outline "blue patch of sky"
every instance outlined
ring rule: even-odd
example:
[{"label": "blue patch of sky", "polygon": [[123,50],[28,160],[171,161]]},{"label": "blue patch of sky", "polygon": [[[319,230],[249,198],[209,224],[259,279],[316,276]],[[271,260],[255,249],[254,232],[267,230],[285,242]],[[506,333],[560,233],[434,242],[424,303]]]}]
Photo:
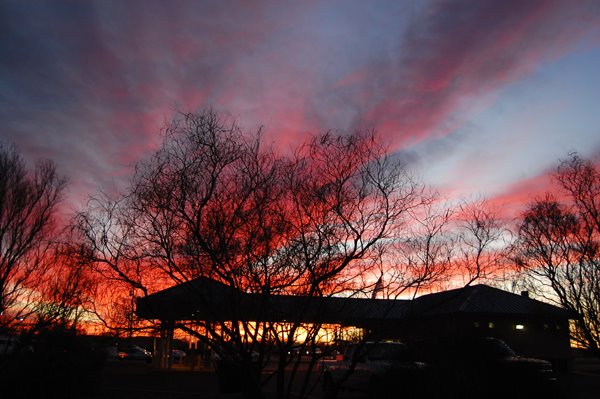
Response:
[{"label": "blue patch of sky", "polygon": [[493,195],[505,189],[507,185],[522,179],[532,178],[554,167],[559,159],[572,150],[580,152],[583,156],[591,156],[600,149],[600,113],[597,108],[600,103],[600,81],[597,77],[597,72],[600,68],[600,47],[593,47],[571,53],[557,60],[541,64],[532,75],[511,84],[493,94],[491,106],[467,120],[458,130],[439,140],[422,144],[414,150],[422,154],[420,163],[425,180],[435,186],[447,186],[476,195]]}]

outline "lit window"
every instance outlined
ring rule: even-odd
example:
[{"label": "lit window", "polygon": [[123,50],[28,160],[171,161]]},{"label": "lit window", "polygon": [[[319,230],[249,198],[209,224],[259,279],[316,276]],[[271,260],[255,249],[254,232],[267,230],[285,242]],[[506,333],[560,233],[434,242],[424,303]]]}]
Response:
[{"label": "lit window", "polygon": [[494,322],[488,322],[488,327],[489,329],[493,329],[495,326]]},{"label": "lit window", "polygon": [[526,327],[522,324],[516,324],[515,327],[516,330],[524,330],[525,328]]}]

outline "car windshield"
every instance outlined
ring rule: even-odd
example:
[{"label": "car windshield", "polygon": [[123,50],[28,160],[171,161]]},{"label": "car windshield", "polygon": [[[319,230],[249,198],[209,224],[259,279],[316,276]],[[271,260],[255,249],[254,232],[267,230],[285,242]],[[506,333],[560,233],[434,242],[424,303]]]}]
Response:
[{"label": "car windshield", "polygon": [[379,343],[375,344],[367,344],[367,350],[369,359],[374,360],[405,360],[408,356],[408,351],[406,345],[399,343]]},{"label": "car windshield", "polygon": [[515,356],[515,352],[503,341],[498,339],[484,339],[479,343],[481,352],[486,354],[492,357],[510,357]]}]

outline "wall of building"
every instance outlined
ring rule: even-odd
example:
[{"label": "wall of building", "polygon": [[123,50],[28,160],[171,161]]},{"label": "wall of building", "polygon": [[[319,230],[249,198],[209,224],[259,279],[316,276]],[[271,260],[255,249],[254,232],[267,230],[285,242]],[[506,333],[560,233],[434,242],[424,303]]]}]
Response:
[{"label": "wall of building", "polygon": [[518,355],[544,359],[552,361],[556,369],[563,370],[567,368],[570,355],[570,346],[568,320],[526,316],[508,315],[490,315],[486,314],[470,315],[446,315],[422,319],[414,319],[403,325],[397,325],[387,329],[383,335],[389,338],[397,338],[407,341],[422,341],[454,336],[459,337],[494,337],[504,340]]}]

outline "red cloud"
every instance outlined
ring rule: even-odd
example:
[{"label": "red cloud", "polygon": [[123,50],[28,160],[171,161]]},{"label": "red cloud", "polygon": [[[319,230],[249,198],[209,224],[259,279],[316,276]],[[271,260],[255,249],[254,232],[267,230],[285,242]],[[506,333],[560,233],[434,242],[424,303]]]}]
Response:
[{"label": "red cloud", "polygon": [[452,119],[477,95],[495,90],[528,74],[542,61],[563,55],[574,39],[599,26],[597,6],[593,1],[572,3],[560,1],[477,1],[462,0],[436,2],[421,19],[416,20],[406,35],[395,59],[368,74],[363,71],[356,71],[339,81],[351,85],[359,85],[358,78],[364,76],[386,84],[378,84],[375,89],[362,80],[361,97],[373,104],[365,114],[363,123],[375,125],[399,147],[434,136],[445,135],[455,128],[457,121]]},{"label": "red cloud", "polygon": [[519,217],[522,212],[526,209],[527,205],[537,198],[540,198],[548,192],[555,192],[557,188],[553,181],[552,174],[553,176],[554,170],[520,181],[507,188],[505,191],[489,199],[489,206],[499,212],[498,216],[508,221]]},{"label": "red cloud", "polygon": [[[464,121],[462,113],[476,95],[494,90],[529,73],[543,60],[564,54],[570,43],[598,25],[598,13],[592,10],[594,1],[458,1],[438,1],[415,19],[405,33],[402,24],[389,25],[374,36],[357,32],[357,23],[372,23],[373,30],[380,28],[357,4],[340,12],[323,4],[211,3],[206,4],[188,3],[98,4],[92,7],[85,2],[67,9],[49,6],[31,13],[27,2],[9,6],[6,13],[5,53],[11,70],[3,88],[5,135],[26,150],[30,159],[53,158],[71,179],[72,191],[80,197],[125,179],[133,164],[155,149],[160,139],[157,133],[178,107],[185,111],[211,106],[230,113],[251,131],[264,123],[268,140],[285,149],[304,140],[306,134],[330,128],[375,127],[397,147],[446,134]],[[372,40],[388,35],[399,38],[382,46]],[[357,46],[352,42],[370,37]]]}]

